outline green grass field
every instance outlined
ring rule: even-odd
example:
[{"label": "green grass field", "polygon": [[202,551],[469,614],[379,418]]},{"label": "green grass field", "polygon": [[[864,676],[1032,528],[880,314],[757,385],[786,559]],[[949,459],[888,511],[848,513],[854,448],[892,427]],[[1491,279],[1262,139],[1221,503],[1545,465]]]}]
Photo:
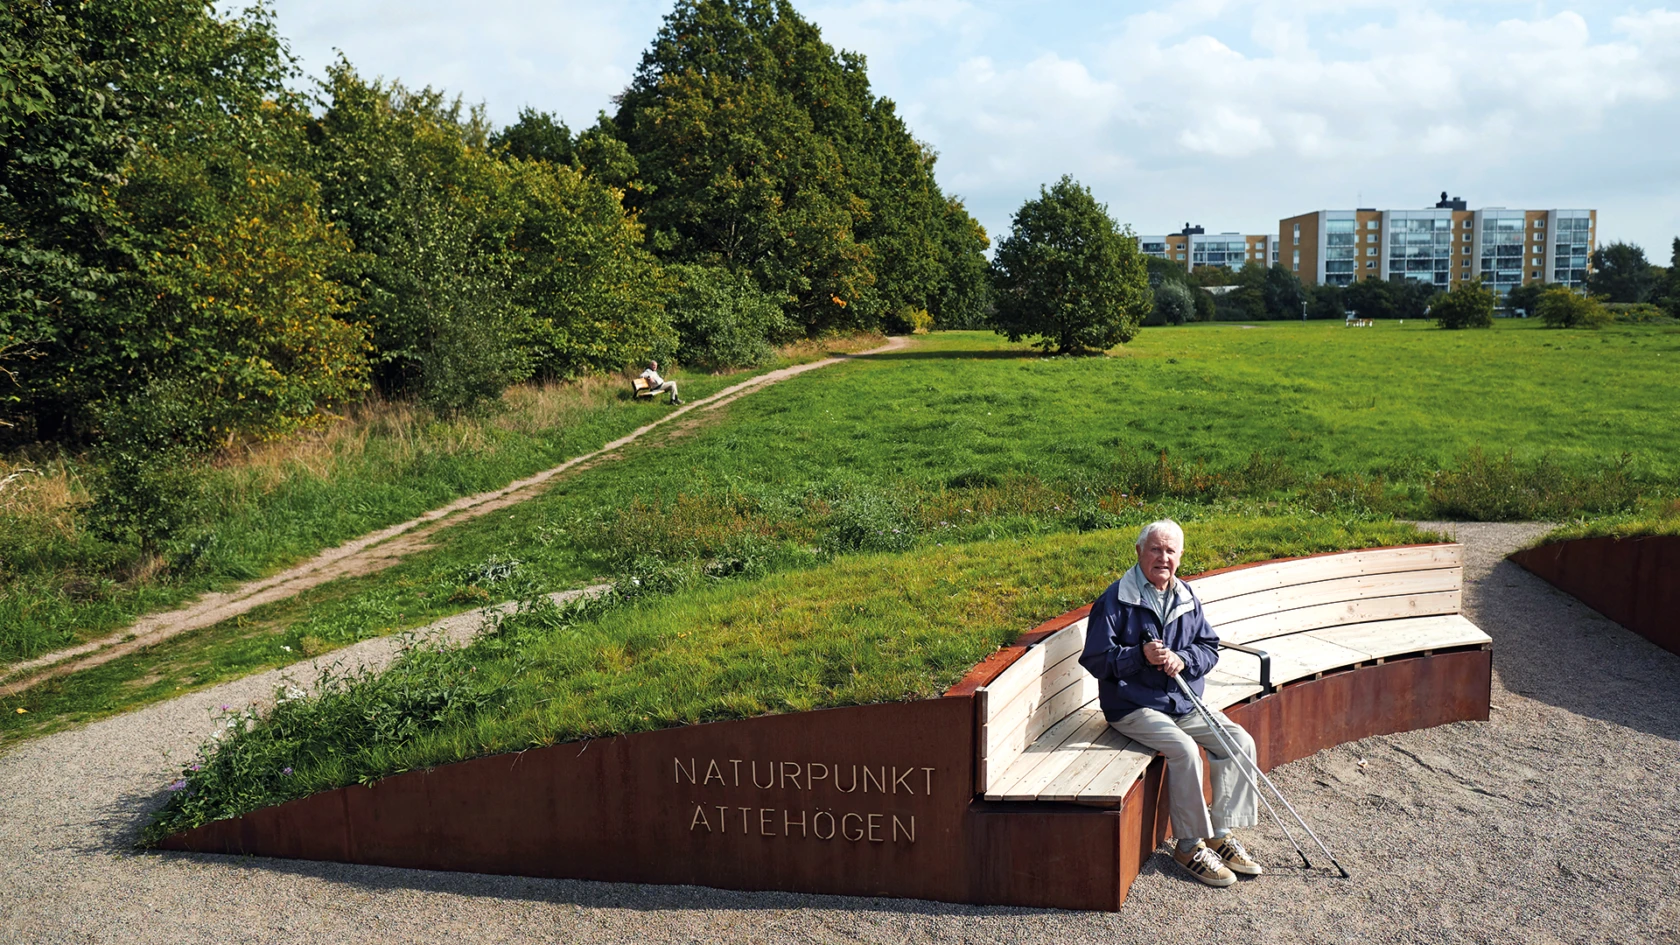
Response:
[{"label": "green grass field", "polygon": [[377,575],[339,582],[0,702],[0,742],[24,738],[262,669],[497,600],[517,599],[606,577],[634,579],[679,598],[715,582],[749,588],[770,575],[823,572],[860,553],[933,553],[982,540],[1069,540],[1168,514],[1187,521],[1243,515],[1295,521],[1328,546],[1347,529],[1386,524],[1396,516],[1456,516],[1455,507],[1593,520],[1668,503],[1674,494],[1680,423],[1668,382],[1680,335],[1673,327],[1554,332],[1516,322],[1478,333],[1447,333],[1419,323],[1353,330],[1334,324],[1208,325],[1149,331],[1106,358],[1047,358],[983,332],[918,337],[911,349],[805,374],[646,440],[525,504],[444,532],[433,549]]},{"label": "green grass field", "polygon": [[[22,477],[0,496],[0,665],[109,633],[144,613],[172,607],[206,590],[272,573],[328,547],[421,514],[464,495],[489,490],[594,449],[663,414],[664,403],[633,402],[622,379],[596,379],[577,384],[519,387],[508,392],[498,410],[487,416],[442,420],[406,405],[372,405],[352,420],[323,431],[222,456],[197,474],[202,493],[200,514],[165,551],[177,564],[166,569],[129,547],[110,545],[89,534],[77,507],[87,501],[88,463],[74,458],[15,455],[0,460],[0,477],[11,468],[35,468],[49,475]],[[792,350],[766,369],[818,359],[830,352],[879,344],[880,338],[866,336]],[[689,400],[701,398],[758,372],[729,375],[675,374]]]},{"label": "green grass field", "polygon": [[694,576],[747,578],[824,566],[845,555],[1077,533],[1164,514],[1189,519],[1221,514],[1278,515],[1329,525],[1454,514],[1452,506],[1543,507],[1592,518],[1673,494],[1680,424],[1666,378],[1680,347],[1680,330],[1652,328],[1565,333],[1506,321],[1491,332],[1443,332],[1421,323],[1358,330],[1323,324],[1206,325],[1150,330],[1108,358],[1047,358],[986,333],[951,333],[916,339],[912,350],[859,360],[796,378],[629,447],[617,459],[565,480],[535,500],[443,533],[435,548],[376,576],[340,581],[0,703],[0,741],[28,736],[407,627],[488,602],[519,598],[611,577],[644,579],[652,586],[689,586]]}]

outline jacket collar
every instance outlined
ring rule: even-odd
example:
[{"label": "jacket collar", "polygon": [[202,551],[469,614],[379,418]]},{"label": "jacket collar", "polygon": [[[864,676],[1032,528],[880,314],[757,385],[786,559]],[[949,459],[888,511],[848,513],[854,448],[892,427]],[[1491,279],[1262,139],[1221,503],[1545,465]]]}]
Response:
[{"label": "jacket collar", "polygon": [[[1137,565],[1133,565],[1117,582],[1117,595],[1120,602],[1154,612],[1154,606],[1145,595],[1145,589],[1154,590]],[[1189,586],[1175,576],[1172,580],[1172,588],[1175,593],[1175,599],[1165,621],[1167,625],[1195,608],[1195,598]]]}]

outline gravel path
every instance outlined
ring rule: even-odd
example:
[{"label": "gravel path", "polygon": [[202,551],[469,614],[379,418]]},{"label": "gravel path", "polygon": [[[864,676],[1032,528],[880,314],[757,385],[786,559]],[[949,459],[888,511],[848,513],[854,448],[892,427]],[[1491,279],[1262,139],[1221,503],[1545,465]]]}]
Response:
[{"label": "gravel path", "polygon": [[135,854],[128,844],[179,759],[208,733],[211,708],[267,696],[280,674],[259,676],[20,746],[0,761],[0,942],[983,942],[1478,942],[1680,942],[1680,659],[1618,627],[1501,558],[1541,532],[1535,525],[1456,525],[1468,550],[1467,613],[1496,640],[1493,720],[1352,742],[1278,769],[1273,777],[1356,876],[1350,881],[1298,868],[1276,828],[1257,828],[1249,845],[1273,870],[1230,890],[1209,890],[1174,874],[1157,854],[1119,914],[1081,913],[495,877],[201,855]]}]

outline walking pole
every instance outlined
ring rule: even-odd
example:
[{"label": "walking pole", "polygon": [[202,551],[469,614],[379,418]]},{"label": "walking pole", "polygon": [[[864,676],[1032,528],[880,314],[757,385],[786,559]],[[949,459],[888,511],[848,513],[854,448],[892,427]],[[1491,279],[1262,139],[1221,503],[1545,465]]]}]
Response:
[{"label": "walking pole", "polygon": [[[1349,871],[1341,864],[1290,803],[1265,772],[1258,768],[1257,761],[1238,751],[1228,738],[1222,725],[1180,675],[1173,675],[1173,679],[1199,712],[1229,756],[1237,761],[1237,766],[1266,806],[1268,811],[1289,840],[1305,864],[1310,868],[1310,862],[1259,786],[1261,781],[1273,792],[1301,827],[1336,867],[1342,878],[1351,878]],[[1149,641],[1160,642],[1157,633],[1145,626],[1144,633]]]}]

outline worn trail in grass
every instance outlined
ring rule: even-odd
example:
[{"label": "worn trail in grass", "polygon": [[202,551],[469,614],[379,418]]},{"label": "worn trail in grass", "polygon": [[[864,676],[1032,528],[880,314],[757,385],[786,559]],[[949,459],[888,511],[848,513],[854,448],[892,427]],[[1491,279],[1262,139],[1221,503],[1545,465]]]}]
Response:
[{"label": "worn trail in grass", "polygon": [[[414,518],[462,497],[502,487],[624,435],[667,408],[632,401],[621,378],[589,378],[575,382],[511,388],[489,414],[441,419],[410,403],[370,403],[321,429],[273,443],[254,444],[232,451],[192,474],[201,495],[188,521],[152,556],[130,546],[104,542],[89,532],[82,507],[90,497],[84,478],[98,471],[81,457],[28,450],[0,457],[0,479],[27,468],[0,490],[0,664],[26,660],[118,631],[143,614],[178,607],[201,593],[223,591],[307,559],[323,550]],[[758,373],[880,344],[880,336],[860,336],[794,345]],[[736,384],[749,375],[717,376],[678,372],[683,391],[694,401]]]},{"label": "worn trail in grass", "polygon": [[[839,363],[844,356],[779,369],[744,380],[708,397],[691,402],[598,448],[496,490],[467,496],[414,518],[333,548],[279,574],[224,592],[210,594],[188,607],[148,616],[116,634],[15,665],[9,671],[23,676],[0,686],[0,697],[16,694],[46,679],[94,667],[183,633],[240,616],[264,604],[281,600],[342,577],[367,574],[382,570],[424,547],[438,531],[529,499],[559,476],[621,448],[692,411],[700,411],[805,372]],[[878,354],[903,348],[902,337],[865,353]]]}]

